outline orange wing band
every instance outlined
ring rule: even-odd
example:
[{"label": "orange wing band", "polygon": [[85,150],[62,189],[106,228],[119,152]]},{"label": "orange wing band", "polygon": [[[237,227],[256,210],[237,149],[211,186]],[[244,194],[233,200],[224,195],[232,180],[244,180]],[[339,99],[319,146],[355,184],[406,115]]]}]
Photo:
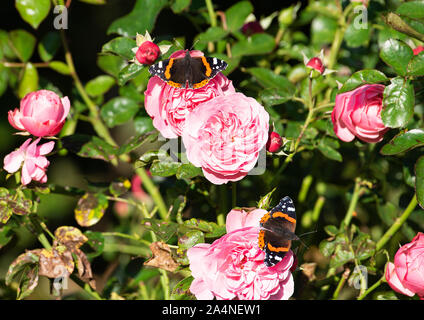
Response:
[{"label": "orange wing band", "polygon": [[212,71],[212,70],[209,63],[207,61],[205,56],[202,56],[201,58],[203,63],[206,68],[205,74],[208,78],[211,75]]},{"label": "orange wing band", "polygon": [[273,252],[288,252],[289,248],[287,247],[281,247],[277,248],[273,246],[269,243],[268,244],[268,249]]},{"label": "orange wing band", "polygon": [[169,61],[168,66],[167,64],[166,69],[164,73],[164,74],[166,78],[166,79],[170,79],[171,76],[170,71],[170,70],[172,67],[174,60],[172,57]]},{"label": "orange wing band", "polygon": [[296,219],[293,218],[284,213],[280,212],[274,212],[272,216],[273,218],[280,217],[284,218],[293,223],[296,223]]}]

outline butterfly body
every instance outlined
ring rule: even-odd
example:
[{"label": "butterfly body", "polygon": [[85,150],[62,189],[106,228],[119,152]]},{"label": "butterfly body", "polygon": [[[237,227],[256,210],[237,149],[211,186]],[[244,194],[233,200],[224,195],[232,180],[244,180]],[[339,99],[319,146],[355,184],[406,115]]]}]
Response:
[{"label": "butterfly body", "polygon": [[206,56],[191,57],[190,52],[187,50],[184,57],[165,59],[149,67],[149,71],[153,76],[157,76],[170,85],[177,88],[187,88],[197,89],[204,86],[221,71],[227,67],[227,63],[224,61],[214,57],[204,57]]},{"label": "butterfly body", "polygon": [[258,245],[265,253],[265,257],[264,262],[266,266],[271,267],[281,261],[289,250],[290,249],[292,240],[297,240],[299,239],[294,232],[296,227],[296,214],[294,204],[290,197],[286,196],[280,201],[278,205],[273,208],[263,216],[260,222],[260,228],[258,239]]}]

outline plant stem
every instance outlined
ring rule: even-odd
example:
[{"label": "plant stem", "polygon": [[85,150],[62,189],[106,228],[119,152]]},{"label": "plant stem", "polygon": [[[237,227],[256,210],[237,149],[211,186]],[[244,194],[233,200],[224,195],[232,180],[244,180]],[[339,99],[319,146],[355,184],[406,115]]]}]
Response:
[{"label": "plant stem", "polygon": [[335,291],[334,290],[333,299],[335,300],[337,299],[340,293],[340,292],[344,285],[346,281],[350,274],[350,270],[351,269],[347,268],[342,275],[339,282],[337,287]]},{"label": "plant stem", "polygon": [[360,183],[360,179],[358,177],[355,181],[355,185],[351,200],[349,206],[349,207],[345,216],[343,223],[344,226],[347,227],[352,219],[353,213],[356,207],[358,202],[361,189]]},{"label": "plant stem", "polygon": [[237,186],[236,182],[233,182],[232,185],[232,201],[231,205],[232,204],[231,208],[232,208],[236,207],[237,203]]},{"label": "plant stem", "polygon": [[361,300],[365,298],[367,295],[373,291],[378,287],[384,282],[385,282],[385,275],[383,275],[375,284],[370,287],[362,294],[357,298],[357,300]]},{"label": "plant stem", "polygon": [[217,21],[216,14],[213,7],[212,0],[205,0],[205,1],[207,8],[210,20],[210,23],[212,27],[216,27],[217,25]]},{"label": "plant stem", "polygon": [[417,205],[417,201],[415,193],[409,204],[402,214],[386,232],[377,243],[376,246],[376,251],[378,251],[384,247],[385,245],[390,239],[401,227],[405,221],[406,221]]}]

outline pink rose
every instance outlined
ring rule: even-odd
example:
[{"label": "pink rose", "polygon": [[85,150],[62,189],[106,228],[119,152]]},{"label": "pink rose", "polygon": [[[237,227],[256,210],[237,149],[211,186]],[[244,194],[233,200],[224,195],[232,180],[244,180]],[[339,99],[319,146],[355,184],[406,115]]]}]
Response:
[{"label": "pink rose", "polygon": [[38,137],[53,136],[59,133],[63,126],[70,109],[70,102],[67,97],[61,98],[54,92],[47,90],[41,90],[27,94],[21,101],[20,109],[10,110],[8,113],[8,119],[10,124],[15,128],[19,130],[27,131],[31,134]]},{"label": "pink rose", "polygon": [[18,150],[12,152],[4,158],[4,169],[10,173],[15,173],[22,167],[21,181],[22,185],[27,185],[33,180],[43,183],[47,182],[46,170],[50,163],[44,155],[45,155],[51,152],[55,144],[53,141],[37,146],[41,138],[39,138],[30,144],[31,139],[27,139]]},{"label": "pink rose", "polygon": [[231,210],[227,216],[226,223],[227,234],[210,244],[202,243],[191,248],[186,252],[190,262],[190,268],[194,279],[189,290],[199,299],[221,299],[225,300],[236,299],[243,300],[288,299],[293,294],[294,288],[293,278],[290,270],[294,261],[294,254],[290,250],[283,259],[273,267],[267,267],[264,263],[265,254],[258,246],[259,221],[266,211],[262,209],[256,209],[248,213],[243,210]]},{"label": "pink rose", "polygon": [[[221,73],[218,73],[208,84],[198,89],[180,88],[176,88],[169,85],[158,77],[153,77],[149,80],[147,88],[145,92],[145,107],[148,114],[152,117],[154,126],[164,137],[169,139],[176,138],[181,135],[185,125],[185,121],[188,114],[199,106],[200,104],[220,95],[226,95],[236,92],[231,81]],[[171,55],[172,58],[179,58],[185,56],[185,50],[180,50]],[[191,56],[195,57],[203,55],[201,51],[190,51]]]},{"label": "pink rose", "polygon": [[219,96],[204,103],[198,108],[188,114],[182,137],[188,159],[195,167],[201,167],[206,178],[214,184],[221,184],[242,179],[255,165],[259,156],[259,151],[266,145],[268,138],[269,116],[263,107],[255,99],[247,97],[240,93],[235,93],[230,95]]},{"label": "pink rose", "polygon": [[387,263],[385,278],[392,289],[398,292],[412,297],[416,294],[424,301],[424,233],[419,232],[410,243],[406,244],[399,249],[396,254],[394,259],[394,263]]},{"label": "pink rose", "polygon": [[268,140],[266,146],[267,151],[272,153],[276,152],[281,148],[282,144],[282,138],[277,132],[271,131],[273,132],[270,132]]},{"label": "pink rose", "polygon": [[380,84],[366,84],[354,90],[336,95],[335,106],[331,115],[335,133],[342,140],[346,142],[350,142],[356,137],[363,141],[370,143],[375,143],[381,141],[384,135],[389,129],[382,122],[381,116],[383,93],[385,86]]}]

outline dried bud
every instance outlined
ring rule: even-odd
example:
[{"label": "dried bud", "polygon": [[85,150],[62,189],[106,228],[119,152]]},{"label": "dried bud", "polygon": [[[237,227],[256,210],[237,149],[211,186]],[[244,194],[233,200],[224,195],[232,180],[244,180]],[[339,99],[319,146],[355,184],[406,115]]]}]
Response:
[{"label": "dried bud", "polygon": [[154,63],[159,56],[160,54],[160,50],[158,46],[154,43],[150,41],[144,41],[139,47],[136,53],[136,58],[139,63],[149,65]]},{"label": "dried bud", "polygon": [[276,152],[281,148],[282,144],[282,139],[280,135],[276,132],[274,132],[274,131],[270,133],[269,136],[266,146],[266,150],[272,153]]},{"label": "dried bud", "polygon": [[258,21],[250,21],[252,22],[245,23],[242,28],[242,33],[247,36],[250,36],[257,33],[263,33],[264,31],[264,30],[261,25]]}]

